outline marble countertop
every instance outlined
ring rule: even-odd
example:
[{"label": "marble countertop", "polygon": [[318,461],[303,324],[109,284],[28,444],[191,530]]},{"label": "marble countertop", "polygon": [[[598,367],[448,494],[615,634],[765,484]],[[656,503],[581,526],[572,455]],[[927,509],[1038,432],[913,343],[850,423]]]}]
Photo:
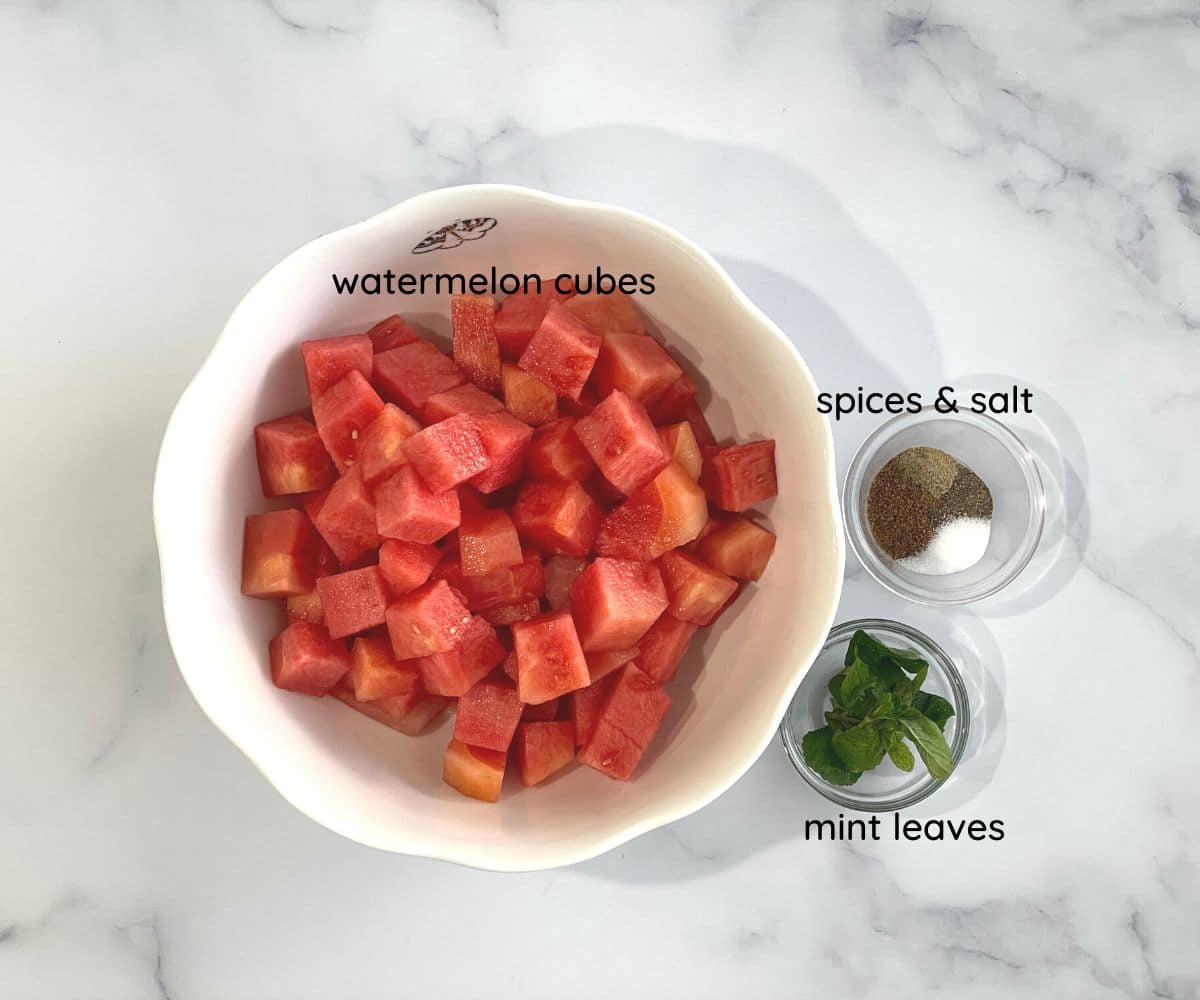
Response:
[{"label": "marble countertop", "polygon": [[[228,0],[208,3],[0,2],[0,187],[5,225],[0,267],[8,346],[0,392],[9,476],[0,497],[5,544],[0,851],[0,994],[6,998],[172,998],[758,996],[1200,998],[1200,787],[1192,771],[1199,703],[1195,428],[1200,408],[1200,7],[1192,0],[1051,0],[1019,4],[833,2],[594,5],[487,0],[417,4]],[[900,616],[944,641],[961,659],[980,708],[970,759],[950,786],[912,816],[1004,820],[1002,843],[807,843],[803,820],[836,813],[799,780],[776,744],[728,794],[694,816],[571,869],[509,877],[376,852],[342,840],[294,811],[200,713],[177,674],[162,626],[149,497],[157,445],[171,407],[245,289],[293,247],[431,187],[477,180],[509,181],[632,206],[679,228],[711,251],[798,345],[825,389],[1030,386],[1035,412],[1016,424],[1045,461],[1051,506],[1047,537],[1033,568],[1000,599],[944,614],[906,607],[851,565],[839,617]],[[842,467],[875,419],[855,417],[834,427]]]}]

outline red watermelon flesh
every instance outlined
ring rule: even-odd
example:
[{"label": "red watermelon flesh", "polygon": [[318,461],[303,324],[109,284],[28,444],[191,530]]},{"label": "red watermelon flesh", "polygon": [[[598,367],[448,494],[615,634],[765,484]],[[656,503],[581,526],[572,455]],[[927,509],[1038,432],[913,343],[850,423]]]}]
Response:
[{"label": "red watermelon flesh", "polygon": [[387,403],[359,440],[358,463],[362,469],[364,481],[370,484],[378,482],[407,462],[405,442],[421,429],[421,424],[394,404]]},{"label": "red watermelon flesh", "polygon": [[457,629],[456,638],[458,645],[451,649],[419,657],[414,662],[421,675],[425,688],[432,693],[455,697],[460,696],[489,674],[505,658],[505,651],[498,639],[494,629],[478,616],[472,616]]},{"label": "red watermelon flesh", "polygon": [[336,477],[335,468],[315,426],[302,416],[290,416],[258,424],[254,431],[257,460],[263,495],[269,497],[310,492],[328,487]]},{"label": "red watermelon flesh", "polygon": [[593,373],[592,380],[600,396],[605,397],[615,390],[619,390],[648,408],[652,407],[683,374],[681,369],[658,342],[646,335],[629,333],[613,333],[605,336]]},{"label": "red watermelon flesh", "polygon": [[558,395],[577,401],[598,357],[601,339],[557,302],[552,302],[544,318],[519,359],[518,366],[554,389]]},{"label": "red watermelon flesh", "polygon": [[556,482],[528,482],[522,487],[512,511],[512,517],[521,538],[551,554],[583,556],[589,552],[600,526],[603,515],[601,510],[587,492],[577,482],[560,481]]},{"label": "red watermelon flesh", "polygon": [[349,566],[366,552],[379,546],[380,540],[376,527],[375,503],[370,490],[364,482],[360,468],[356,466],[337,480],[313,517],[313,523],[342,565]]},{"label": "red watermelon flesh", "polygon": [[[393,315],[384,319],[367,331],[366,335],[371,342],[374,352],[378,354],[414,342],[419,339],[417,334],[411,329],[399,315]],[[369,370],[363,374],[370,375]]]},{"label": "red watermelon flesh", "polygon": [[283,598],[310,593],[314,588],[319,569],[322,544],[307,515],[299,510],[281,510],[246,517],[244,528],[241,591],[245,596],[260,598]]},{"label": "red watermelon flesh", "polygon": [[514,753],[521,782],[527,786],[537,785],[570,763],[574,756],[573,728],[571,722],[536,721],[522,723],[516,735]]},{"label": "red watermelon flesh", "polygon": [[658,432],[661,441],[671,460],[679,463],[693,480],[699,480],[703,463],[702,452],[691,425],[684,420],[675,424],[659,428]]},{"label": "red watermelon flesh", "polygon": [[395,473],[380,483],[375,492],[376,513],[378,533],[385,537],[406,541],[430,544],[443,537],[459,525],[461,517],[459,496],[453,489],[436,494],[428,488],[410,465],[404,465]]},{"label": "red watermelon flesh", "polygon": [[591,414],[578,420],[574,428],[575,434],[605,477],[616,489],[627,496],[652,479],[668,465],[669,458],[644,407],[617,389],[600,403]]},{"label": "red watermelon flesh", "polygon": [[411,437],[405,445],[410,464],[433,493],[442,493],[468,480],[488,467],[490,462],[473,417],[467,414],[461,414],[429,426]]},{"label": "red watermelon flesh", "polygon": [[700,480],[710,500],[718,507],[727,511],[739,512],[775,496],[778,492],[775,462],[775,440],[770,439],[705,451],[702,476]]},{"label": "red watermelon flesh", "polygon": [[522,716],[522,721],[553,721],[557,720],[562,701],[561,697],[538,705],[527,705],[523,707]]},{"label": "red watermelon flesh", "polygon": [[698,391],[698,385],[685,371],[663,393],[647,410],[655,424],[659,426],[680,421],[686,419],[688,407],[694,404]]},{"label": "red watermelon flesh", "polygon": [[684,408],[683,418],[691,425],[697,441],[703,447],[716,445],[716,438],[703,412],[694,400]]},{"label": "red watermelon flesh", "polygon": [[529,621],[515,623],[512,628],[518,675],[517,681],[520,700],[526,704],[539,704],[588,685],[589,678],[586,664],[572,617],[567,611],[547,613]]},{"label": "red watermelon flesh", "polygon": [[[352,686],[356,700],[365,702],[393,698],[406,700],[410,708],[422,695],[419,673],[410,662],[396,660],[386,635],[361,636],[354,642],[351,653],[351,666],[347,677]],[[399,707],[398,701],[393,707]]]},{"label": "red watermelon flesh", "polygon": [[737,581],[702,562],[686,552],[671,551],[663,554],[659,562],[670,603],[668,610],[673,617],[700,625],[709,625],[737,590]]},{"label": "red watermelon flesh", "polygon": [[533,435],[533,429],[504,410],[473,417],[474,421],[490,463],[486,470],[471,478],[471,485],[483,493],[492,493],[517,481],[521,476],[527,451]]},{"label": "red watermelon flesh", "polygon": [[313,400],[314,419],[321,439],[339,471],[343,473],[357,461],[360,439],[382,411],[384,404],[367,379],[361,372],[354,370]]},{"label": "red watermelon flesh", "polygon": [[521,356],[553,301],[565,301],[570,295],[557,292],[553,287],[553,279],[544,279],[542,292],[516,292],[504,299],[494,319],[494,330],[504,357],[514,359]]},{"label": "red watermelon flesh", "polygon": [[416,696],[401,695],[365,702],[357,700],[352,686],[344,679],[331,690],[330,694],[348,707],[377,722],[410,736],[417,736],[426,729],[433,720],[443,714],[450,703],[446,698],[422,693],[418,685]]},{"label": "red watermelon flesh", "polygon": [[426,582],[441,558],[441,551],[433,545],[388,538],[384,541],[380,549],[379,567],[388,588],[394,596],[401,596],[412,591]]},{"label": "red watermelon flesh", "polygon": [[545,594],[551,610],[562,610],[569,607],[571,587],[577,577],[584,571],[588,562],[586,558],[561,555],[556,555],[548,559],[545,564]]},{"label": "red watermelon flesh", "polygon": [[521,718],[523,708],[515,687],[507,678],[484,678],[460,696],[457,706],[453,738],[473,746],[507,752]]},{"label": "red watermelon flesh", "polygon": [[664,684],[674,679],[679,663],[698,628],[697,624],[680,621],[669,614],[664,614],[647,632],[639,644],[640,653],[637,662],[640,669],[657,683]]},{"label": "red watermelon flesh", "polygon": [[462,643],[464,631],[474,620],[468,609],[443,580],[433,581],[402,597],[386,609],[386,622],[395,655],[400,659],[408,659],[449,650]]},{"label": "red watermelon flesh", "polygon": [[615,675],[612,690],[605,702],[589,738],[579,754],[579,760],[586,765],[617,780],[629,780],[670,707],[671,699],[662,688],[630,663]]},{"label": "red watermelon flesh", "polygon": [[467,576],[457,560],[449,559],[441,563],[434,571],[435,577],[445,580],[449,585],[463,594],[471,610],[482,612],[523,603],[540,597],[544,590],[544,572],[540,557],[535,553],[528,553],[521,562],[514,566],[494,570],[481,576]]},{"label": "red watermelon flesh", "polygon": [[625,649],[585,653],[590,678],[593,685],[626,664],[636,659],[639,655],[640,651],[638,647]]},{"label": "red watermelon flesh", "polygon": [[319,595],[315,591],[305,594],[287,596],[286,602],[286,613],[289,623],[300,621],[320,625],[324,625],[324,616]]},{"label": "red watermelon flesh", "polygon": [[450,740],[443,761],[443,781],[465,796],[489,802],[498,801],[502,787],[507,756],[502,752],[472,747],[457,740]]},{"label": "red watermelon flesh", "polygon": [[389,401],[398,403],[411,413],[422,413],[429,398],[466,382],[465,374],[450,358],[440,352],[433,344],[420,340],[380,354],[374,357],[373,380],[380,394]]},{"label": "red watermelon flesh", "polygon": [[631,298],[620,291],[609,294],[590,293],[577,295],[570,299],[565,308],[582,321],[596,334],[604,336],[614,333],[645,333],[645,328]]},{"label": "red watermelon flesh", "polygon": [[541,613],[541,605],[538,600],[534,599],[520,604],[506,606],[480,612],[481,616],[490,624],[494,626],[509,626],[516,622],[529,620]]},{"label": "red watermelon flesh", "polygon": [[356,371],[365,378],[370,378],[372,370],[373,348],[370,338],[364,334],[353,335],[306,341],[301,346],[301,353],[304,365],[310,400],[315,401],[352,371]]},{"label": "red watermelon flesh", "polygon": [[434,423],[462,414],[482,415],[503,410],[504,406],[500,401],[472,384],[468,383],[447,390],[430,397],[426,403],[423,412],[424,419],[429,423]]},{"label": "red watermelon flesh", "polygon": [[505,408],[518,420],[536,428],[557,419],[557,396],[554,390],[539,379],[512,364],[504,363],[502,370],[502,389]]},{"label": "red watermelon flesh", "polygon": [[450,305],[452,333],[453,359],[475,385],[484,391],[494,393],[499,391],[501,375],[499,346],[494,328],[495,302],[493,296],[452,295]]},{"label": "red watermelon flesh", "polygon": [[332,638],[342,638],[383,624],[390,596],[378,566],[369,566],[328,576],[316,581],[316,590],[320,597],[327,629]]},{"label": "red watermelon flesh", "polygon": [[510,567],[523,561],[523,555],[516,529],[509,515],[503,510],[484,509],[464,513],[458,532],[460,561],[463,573],[468,576],[482,576],[499,569]]},{"label": "red watermelon flesh", "polygon": [[775,548],[776,538],[773,533],[745,517],[738,515],[721,521],[719,525],[701,539],[696,548],[696,553],[704,562],[729,576],[742,580],[759,580]]},{"label": "red watermelon flesh", "polygon": [[704,492],[679,463],[672,463],[655,478],[633,494],[622,504],[607,514],[595,541],[595,550],[605,556],[641,560],[653,559],[674,548],[687,544],[698,536],[710,517]]},{"label": "red watermelon flesh", "polygon": [[582,648],[587,652],[628,649],[634,645],[667,608],[668,598],[659,569],[653,562],[638,562],[601,557],[594,560],[573,584],[571,592],[571,612],[575,621]]},{"label": "red watermelon flesh", "polygon": [[574,728],[574,741],[577,747],[583,746],[589,739],[602,709],[617,679],[615,672],[596,681],[587,687],[576,691],[567,696],[568,714]]},{"label": "red watermelon flesh", "polygon": [[321,697],[337,684],[350,668],[350,654],[343,643],[330,637],[323,627],[298,621],[289,625],[269,643],[270,668],[273,684],[282,689]]},{"label": "red watermelon flesh", "polygon": [[588,453],[574,433],[576,418],[564,417],[540,427],[533,436],[526,459],[526,472],[529,477],[542,481],[563,480],[582,482],[596,469]]}]

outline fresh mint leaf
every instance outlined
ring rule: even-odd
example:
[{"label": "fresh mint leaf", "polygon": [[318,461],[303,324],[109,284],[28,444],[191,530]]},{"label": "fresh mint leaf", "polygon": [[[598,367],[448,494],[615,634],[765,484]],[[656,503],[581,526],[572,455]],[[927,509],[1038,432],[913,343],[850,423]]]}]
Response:
[{"label": "fresh mint leaf", "polygon": [[835,735],[832,729],[827,726],[805,734],[801,742],[801,749],[805,760],[812,769],[825,780],[835,785],[853,785],[861,776],[861,772],[848,768],[834,750],[832,744]]},{"label": "fresh mint leaf", "polygon": [[925,660],[917,654],[907,650],[889,647],[860,628],[854,633],[848,645],[845,661],[845,665],[849,666],[855,658],[863,660],[872,670],[878,671],[879,664],[889,660],[908,673],[915,673],[923,666],[927,665]]},{"label": "fresh mint leaf", "polygon": [[910,707],[916,695],[920,693],[921,686],[925,683],[928,673],[928,665],[923,665],[916,674],[907,680],[897,693],[897,701],[903,703],[904,707]]},{"label": "fresh mint leaf", "polygon": [[905,772],[911,772],[915,765],[915,760],[912,752],[907,745],[902,734],[898,732],[893,732],[888,742],[888,756],[896,767]]},{"label": "fresh mint leaf", "polygon": [[878,728],[874,723],[864,722],[856,726],[834,734],[831,739],[831,747],[834,752],[848,768],[861,772],[878,766],[886,752],[886,748]]},{"label": "fresh mint leaf", "polygon": [[943,731],[947,722],[956,713],[951,703],[941,696],[926,692],[919,692],[913,697],[911,706],[933,722]]},{"label": "fresh mint leaf", "polygon": [[916,747],[917,751],[929,772],[935,778],[944,779],[948,777],[953,769],[953,763],[949,748],[941,729],[936,723],[915,709],[910,709],[899,722]]},{"label": "fresh mint leaf", "polygon": [[865,720],[888,719],[896,718],[896,708],[892,693],[883,690],[875,696],[874,703],[864,715]]},{"label": "fresh mint leaf", "polygon": [[862,660],[857,659],[841,672],[840,699],[844,707],[852,710],[863,694],[875,685],[875,678],[872,671]]}]

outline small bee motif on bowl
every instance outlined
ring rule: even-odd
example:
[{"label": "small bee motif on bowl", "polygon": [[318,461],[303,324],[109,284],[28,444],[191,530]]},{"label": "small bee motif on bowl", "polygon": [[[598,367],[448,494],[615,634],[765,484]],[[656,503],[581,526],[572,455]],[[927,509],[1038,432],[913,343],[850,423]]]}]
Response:
[{"label": "small bee motif on bowl", "polygon": [[465,241],[481,238],[497,225],[497,219],[488,217],[477,217],[473,218],[460,219],[430,232],[411,250],[414,255],[442,249],[451,249],[460,245]]}]

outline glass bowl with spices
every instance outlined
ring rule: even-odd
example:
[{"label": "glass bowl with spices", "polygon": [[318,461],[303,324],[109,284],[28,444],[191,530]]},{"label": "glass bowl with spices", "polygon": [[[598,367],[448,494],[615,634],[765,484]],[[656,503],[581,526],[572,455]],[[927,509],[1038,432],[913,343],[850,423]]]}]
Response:
[{"label": "glass bowl with spices", "polygon": [[887,421],[865,440],[849,466],[842,500],[848,540],[858,559],[872,576],[895,594],[926,605],[968,604],[999,592],[1025,568],[1038,546],[1045,518],[1045,493],[1034,456],[1013,432],[992,417],[970,413],[945,414],[928,407],[915,414],[905,414]]}]

